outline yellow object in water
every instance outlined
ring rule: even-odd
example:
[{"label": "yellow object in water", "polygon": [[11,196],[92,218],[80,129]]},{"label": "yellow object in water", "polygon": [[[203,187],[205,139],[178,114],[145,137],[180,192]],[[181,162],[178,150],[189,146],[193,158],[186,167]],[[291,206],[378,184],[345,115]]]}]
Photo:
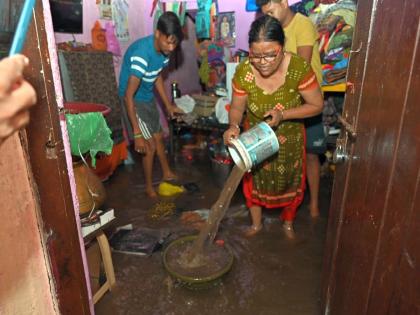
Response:
[{"label": "yellow object in water", "polygon": [[179,186],[171,184],[166,182],[163,182],[159,185],[158,190],[159,195],[168,197],[171,196],[184,192],[184,190],[182,186]]}]

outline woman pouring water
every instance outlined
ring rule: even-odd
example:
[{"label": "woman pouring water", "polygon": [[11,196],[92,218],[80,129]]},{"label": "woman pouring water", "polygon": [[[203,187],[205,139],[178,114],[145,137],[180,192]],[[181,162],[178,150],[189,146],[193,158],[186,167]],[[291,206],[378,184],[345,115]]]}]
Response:
[{"label": "woman pouring water", "polygon": [[249,41],[250,56],[238,66],[232,82],[233,92],[231,108],[229,114],[229,128],[224,134],[224,141],[227,145],[231,145],[231,139],[238,138],[240,131],[239,127],[245,111],[247,112],[243,125],[246,130],[265,120],[275,131],[280,147],[278,153],[257,166],[244,176],[243,183],[243,190],[253,223],[247,230],[246,234],[251,237],[262,229],[262,207],[269,208],[283,208],[281,217],[284,222],[283,227],[288,237],[294,237],[293,222],[297,209],[303,199],[305,184],[305,138],[304,125],[301,119],[317,115],[322,111],[323,105],[322,95],[314,73],[309,64],[297,55],[284,51],[285,36],[281,25],[276,19],[269,16],[262,16],[253,22],[249,34]]}]

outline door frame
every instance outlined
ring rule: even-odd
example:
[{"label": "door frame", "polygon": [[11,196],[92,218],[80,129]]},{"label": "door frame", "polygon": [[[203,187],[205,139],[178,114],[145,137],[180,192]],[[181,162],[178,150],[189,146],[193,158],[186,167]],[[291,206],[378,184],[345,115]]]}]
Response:
[{"label": "door frame", "polygon": [[75,196],[75,188],[67,135],[61,131],[65,124],[61,110],[63,103],[57,56],[49,4],[47,0],[36,2],[32,21],[28,33],[23,53],[30,59],[30,65],[25,72],[25,77],[34,87],[37,92],[37,104],[31,111],[31,121],[26,129],[27,135],[27,145],[26,150],[32,171],[40,206],[40,215],[42,222],[44,241],[55,285],[59,310],[61,314],[93,314],[93,308],[83,242],[80,230],[80,222],[78,216],[78,205]]}]

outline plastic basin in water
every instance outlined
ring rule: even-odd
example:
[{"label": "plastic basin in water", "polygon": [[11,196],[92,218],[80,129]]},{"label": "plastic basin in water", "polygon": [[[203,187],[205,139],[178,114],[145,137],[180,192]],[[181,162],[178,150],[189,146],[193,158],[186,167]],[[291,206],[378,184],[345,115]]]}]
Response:
[{"label": "plastic basin in water", "polygon": [[180,274],[175,271],[171,269],[170,265],[168,262],[168,253],[171,248],[179,246],[187,242],[193,242],[197,239],[198,235],[192,235],[188,236],[185,236],[178,239],[169,244],[165,249],[163,253],[163,263],[166,270],[171,276],[178,280],[180,284],[189,289],[196,290],[207,289],[218,285],[221,281],[222,276],[229,272],[233,264],[234,258],[231,248],[225,244],[224,247],[229,257],[228,261],[222,269],[209,276],[201,277],[196,277],[188,276]]}]

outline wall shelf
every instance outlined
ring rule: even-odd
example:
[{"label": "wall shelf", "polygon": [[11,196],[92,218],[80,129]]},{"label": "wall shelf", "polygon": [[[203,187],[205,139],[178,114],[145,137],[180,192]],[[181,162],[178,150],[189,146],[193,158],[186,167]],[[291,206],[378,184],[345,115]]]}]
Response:
[{"label": "wall shelf", "polygon": [[323,92],[341,92],[345,93],[346,91],[346,83],[344,82],[342,83],[341,83],[333,85],[323,85],[321,88]]}]

